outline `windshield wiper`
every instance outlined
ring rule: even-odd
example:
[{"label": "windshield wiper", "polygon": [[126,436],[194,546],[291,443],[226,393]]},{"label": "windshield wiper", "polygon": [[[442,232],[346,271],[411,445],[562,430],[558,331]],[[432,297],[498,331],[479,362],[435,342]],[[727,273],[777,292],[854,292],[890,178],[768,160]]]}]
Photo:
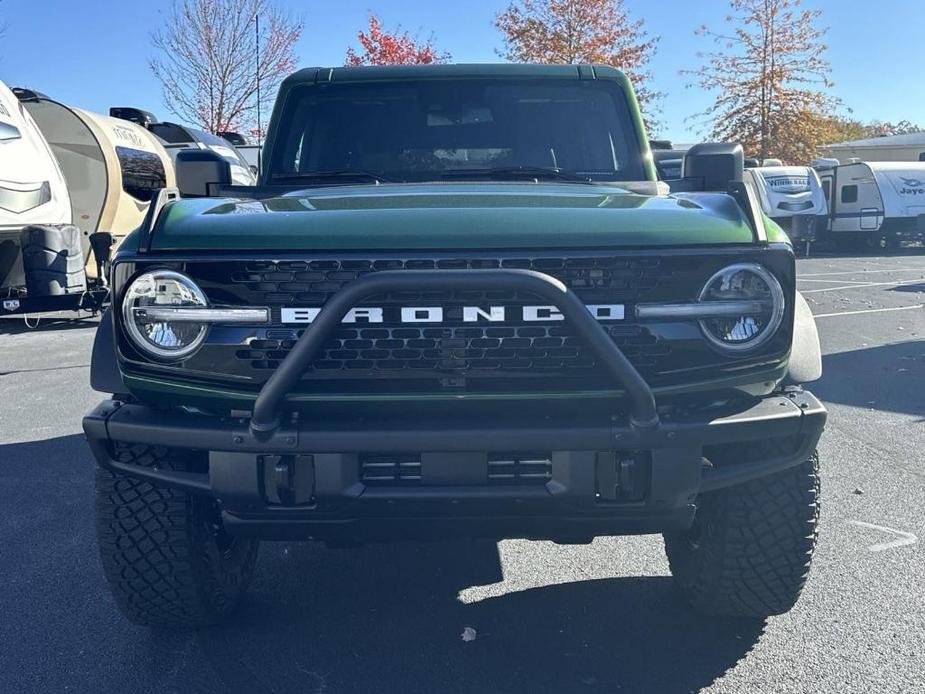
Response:
[{"label": "windshield wiper", "polygon": [[511,166],[507,167],[500,167],[469,169],[452,169],[438,172],[442,178],[498,178],[562,180],[572,182],[591,183],[590,176],[568,171],[555,167],[529,166]]},{"label": "windshield wiper", "polygon": [[323,181],[343,179],[362,181],[370,181],[378,183],[383,182],[392,182],[389,178],[380,172],[368,170],[354,169],[339,169],[337,170],[329,170],[294,172],[274,176],[274,180],[281,181],[295,180],[296,181],[310,181],[314,180]]}]

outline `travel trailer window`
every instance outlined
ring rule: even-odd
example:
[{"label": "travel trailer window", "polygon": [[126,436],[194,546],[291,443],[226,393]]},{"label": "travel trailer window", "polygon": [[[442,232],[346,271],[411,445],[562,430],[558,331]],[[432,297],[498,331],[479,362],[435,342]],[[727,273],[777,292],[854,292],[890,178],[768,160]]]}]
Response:
[{"label": "travel trailer window", "polygon": [[176,124],[170,123],[157,123],[149,126],[149,130],[165,142],[170,144],[187,143],[191,143],[195,141],[186,130]]},{"label": "travel trailer window", "polygon": [[831,179],[826,179],[821,181],[824,196],[827,202],[831,202]]},{"label": "travel trailer window", "polygon": [[136,149],[118,146],[116,150],[122,172],[123,187],[124,191],[136,199],[145,202],[150,201],[156,191],[166,186],[166,174],[161,159],[157,154]]},{"label": "travel trailer window", "polygon": [[858,199],[858,189],[857,185],[847,185],[842,188],[841,195],[841,203],[855,203]]}]

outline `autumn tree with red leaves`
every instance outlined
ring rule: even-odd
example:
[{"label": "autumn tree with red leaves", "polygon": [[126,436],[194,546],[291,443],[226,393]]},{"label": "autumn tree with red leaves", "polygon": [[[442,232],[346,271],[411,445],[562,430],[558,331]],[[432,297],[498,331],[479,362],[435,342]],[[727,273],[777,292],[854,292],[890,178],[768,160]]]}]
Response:
[{"label": "autumn tree with red leaves", "polygon": [[733,14],[727,17],[730,31],[716,32],[702,26],[696,33],[712,38],[718,47],[717,51],[699,55],[705,62],[701,68],[685,73],[695,77],[697,85],[716,94],[713,104],[701,116],[714,139],[740,142],[750,155],[760,158],[778,158],[786,162],[805,163],[815,156],[819,145],[825,143],[833,134],[833,126],[842,126],[832,115],[840,102],[828,94],[830,66],[824,56],[827,47],[823,41],[826,30],[816,26],[822,11],[802,9],[799,0],[729,0]]},{"label": "autumn tree with red leaves", "polygon": [[[150,61],[150,67],[161,83],[164,101],[170,112],[211,132],[250,130],[256,122],[258,85],[262,112],[272,107],[280,81],[296,68],[294,48],[303,28],[302,22],[289,16],[272,0],[178,0],[162,28],[152,33],[152,42],[160,54]],[[255,21],[258,16],[260,29],[258,38]]]},{"label": "autumn tree with red leaves", "polygon": [[357,36],[362,52],[358,53],[352,48],[347,49],[346,64],[351,66],[372,65],[423,64],[444,63],[450,60],[450,54],[439,52],[434,45],[433,37],[423,42],[405,32],[401,32],[399,27],[394,33],[383,30],[381,22],[377,16],[370,14],[368,30],[358,32]]},{"label": "autumn tree with red leaves", "polygon": [[495,17],[495,24],[504,36],[505,49],[500,55],[514,62],[571,64],[578,63],[606,64],[619,68],[627,74],[633,83],[641,107],[651,113],[660,94],[651,88],[651,75],[647,68],[648,63],[655,51],[659,37],[649,38],[641,20],[632,20],[622,0],[516,0]]}]

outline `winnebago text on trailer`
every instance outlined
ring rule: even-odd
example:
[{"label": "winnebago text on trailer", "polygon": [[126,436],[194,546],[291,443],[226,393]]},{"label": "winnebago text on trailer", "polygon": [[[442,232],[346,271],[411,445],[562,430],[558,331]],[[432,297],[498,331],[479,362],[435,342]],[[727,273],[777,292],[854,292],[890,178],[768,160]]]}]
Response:
[{"label": "winnebago text on trailer", "polygon": [[813,168],[796,166],[762,166],[745,169],[745,176],[753,185],[764,213],[780,226],[794,242],[810,242],[826,233],[829,220],[827,203],[819,177]]},{"label": "winnebago text on trailer", "polygon": [[98,537],[104,569],[120,609],[138,623],[188,627],[220,620],[240,602],[253,572],[259,539],[296,538],[341,543],[459,535],[586,542],[599,535],[663,533],[672,572],[686,599],[706,614],[764,616],[790,610],[803,587],[814,547],[819,507],[817,444],[827,415],[821,403],[798,384],[819,378],[822,363],[813,316],[795,288],[794,253],[785,233],[763,213],[744,172],[739,145],[697,145],[683,162],[690,192],[668,195],[657,176],[630,81],[615,68],[587,65],[435,65],[303,70],[283,82],[268,131],[258,187],[232,186],[228,162],[211,152],[178,153],[178,190],[163,190],[142,227],[125,239],[112,262],[113,307],[96,333],[90,383],[109,397],[84,418],[84,430],[100,467],[97,480]]}]

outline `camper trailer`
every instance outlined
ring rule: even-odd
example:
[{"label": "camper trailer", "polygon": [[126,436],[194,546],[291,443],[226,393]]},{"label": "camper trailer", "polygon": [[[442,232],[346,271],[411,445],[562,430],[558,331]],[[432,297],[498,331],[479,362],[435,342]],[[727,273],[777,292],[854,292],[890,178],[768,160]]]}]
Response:
[{"label": "camper trailer", "polygon": [[676,147],[669,140],[650,140],[650,149],[658,178],[663,181],[669,181],[681,179],[683,175],[683,160],[688,148],[684,146]]},{"label": "camper trailer", "polygon": [[784,229],[794,242],[812,241],[825,232],[828,221],[828,208],[820,179],[816,171],[810,167],[788,166],[775,166],[745,168],[744,175],[754,186],[764,212]]},{"label": "camper trailer", "polygon": [[25,100],[24,106],[38,124],[62,168],[70,192],[74,223],[85,232],[108,231],[118,240],[139,226],[154,193],[161,188],[175,185],[172,163],[165,150],[151,134],[138,125],[65,105],[48,98]]},{"label": "camper trailer", "polygon": [[71,203],[63,174],[50,148],[33,119],[9,88],[0,81],[0,296],[2,302],[0,314],[18,311],[25,297],[26,273],[23,262],[23,240],[28,238],[31,229],[63,230],[72,243],[71,253],[75,255],[85,253],[90,243],[79,235],[66,231],[72,220]]},{"label": "camper trailer", "polygon": [[[67,246],[67,271],[78,278],[63,294],[76,297],[71,301],[63,296],[44,298],[29,285],[28,271],[18,284],[17,301],[5,303],[3,313],[29,313],[42,311],[84,308],[97,309],[106,293],[100,267],[107,259],[112,246],[140,224],[157,190],[176,184],[171,158],[155,137],[138,125],[65,105],[38,93],[19,89],[17,106],[35,127],[61,179],[66,195],[66,222],[74,225],[80,248],[79,253],[71,254],[70,241],[59,239],[53,242]],[[29,255],[25,247],[19,252],[24,258]],[[42,224],[62,223],[43,219]],[[42,236],[39,245],[49,240]]]},{"label": "camper trailer", "polygon": [[217,153],[229,163],[233,184],[251,186],[256,184],[256,172],[236,148],[235,144],[244,140],[240,134],[226,132],[221,136],[208,133],[191,127],[170,122],[160,122],[152,113],[133,107],[111,107],[108,113],[111,117],[136,123],[154,134],[174,162],[178,152],[189,148],[209,149]]},{"label": "camper trailer", "polygon": [[819,176],[829,210],[829,237],[839,245],[863,245],[869,247],[898,247],[905,240],[922,240],[925,236],[925,162],[858,162],[835,166],[819,165]]}]

